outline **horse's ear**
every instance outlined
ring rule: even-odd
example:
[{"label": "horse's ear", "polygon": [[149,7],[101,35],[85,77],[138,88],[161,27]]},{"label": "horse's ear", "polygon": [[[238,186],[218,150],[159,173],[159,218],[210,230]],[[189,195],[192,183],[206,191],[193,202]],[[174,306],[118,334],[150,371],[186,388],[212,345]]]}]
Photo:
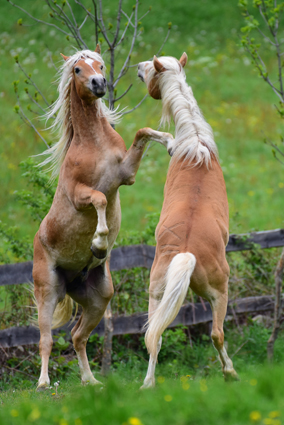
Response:
[{"label": "horse's ear", "polygon": [[182,67],[185,67],[186,64],[188,59],[187,54],[184,52],[181,57],[179,61],[181,63]]},{"label": "horse's ear", "polygon": [[60,53],[60,54],[65,61],[66,61],[70,58],[69,57],[64,55],[65,54]]},{"label": "horse's ear", "polygon": [[161,62],[158,60],[156,56],[154,56],[153,63],[155,69],[158,73],[161,72],[165,71],[165,69]]},{"label": "horse's ear", "polygon": [[101,53],[101,49],[99,44],[97,44],[95,51],[96,53],[100,54]]}]

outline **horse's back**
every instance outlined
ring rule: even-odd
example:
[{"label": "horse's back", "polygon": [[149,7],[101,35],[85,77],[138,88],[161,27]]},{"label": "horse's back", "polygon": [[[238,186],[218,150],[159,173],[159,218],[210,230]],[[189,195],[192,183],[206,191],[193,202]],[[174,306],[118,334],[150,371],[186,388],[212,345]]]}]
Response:
[{"label": "horse's back", "polygon": [[165,272],[173,257],[179,253],[188,252],[192,253],[196,259],[196,266],[192,278],[192,282],[195,292],[202,292],[202,284],[207,285],[209,279],[214,286],[218,286],[220,281],[224,281],[230,272],[225,255],[225,249],[228,239],[228,205],[225,185],[221,169],[218,163],[213,163],[212,168],[208,169],[204,165],[200,167],[189,167],[181,162],[171,164],[167,178],[165,189],[165,197],[160,219],[156,232],[157,247],[155,259],[152,270],[152,275],[160,275]]}]

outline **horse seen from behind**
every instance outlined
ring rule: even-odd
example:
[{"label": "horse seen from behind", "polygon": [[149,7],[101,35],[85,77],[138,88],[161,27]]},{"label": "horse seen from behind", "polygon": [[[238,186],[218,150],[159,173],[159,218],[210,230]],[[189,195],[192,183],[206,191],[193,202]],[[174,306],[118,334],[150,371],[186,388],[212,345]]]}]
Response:
[{"label": "horse seen from behind", "polygon": [[133,185],[146,142],[151,139],[166,145],[172,139],[172,135],[145,128],[138,131],[128,152],[122,137],[110,126],[120,118],[118,112],[109,110],[101,99],[106,92],[105,66],[98,45],[94,52],[87,50],[80,51],[69,57],[63,55],[64,63],[61,70],[59,88],[59,97],[46,116],[55,118],[54,126],[58,128],[61,137],[57,143],[47,151],[48,156],[43,165],[49,164],[54,177],[59,173],[58,185],[50,211],[43,220],[34,240],[34,263],[33,268],[34,290],[38,311],[38,320],[40,335],[41,372],[37,389],[42,390],[49,386],[48,363],[53,343],[51,329],[67,323],[72,316],[73,300],[82,306],[82,314],[71,332],[73,342],[78,358],[82,383],[98,384],[90,369],[86,353],[86,343],[91,332],[100,321],[113,294],[113,286],[109,268],[110,252],[120,229],[121,213],[118,188],[122,185]]},{"label": "horse seen from behind", "polygon": [[185,52],[179,60],[172,57],[163,57],[138,64],[138,77],[146,83],[149,93],[153,98],[162,100],[162,123],[170,122],[172,117],[175,124],[175,138],[167,145],[171,158],[164,191],[164,200],[160,218],[156,231],[156,253],[150,276],[150,290],[148,327],[145,337],[145,341],[150,357],[147,374],[142,389],[155,385],[155,367],[162,340],[162,333],[175,318],[186,297],[189,286],[198,295],[209,301],[212,310],[213,322],[211,335],[214,346],[218,351],[225,379],[239,379],[224,346],[223,322],[227,311],[229,268],[225,254],[225,250],[229,235],[229,216],[226,189],[222,171],[218,159],[218,152],[210,125],[205,121],[193,95],[191,87],[187,86],[184,68],[188,58]]}]

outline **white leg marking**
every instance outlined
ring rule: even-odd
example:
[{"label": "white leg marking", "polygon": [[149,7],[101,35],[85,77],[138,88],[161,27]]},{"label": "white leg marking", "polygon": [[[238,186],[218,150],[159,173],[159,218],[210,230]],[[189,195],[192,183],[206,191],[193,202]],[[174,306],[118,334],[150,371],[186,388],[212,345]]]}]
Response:
[{"label": "white leg marking", "polygon": [[[144,389],[154,387],[155,385],[155,371],[157,360],[157,358],[154,358],[151,354],[150,357],[148,367],[147,374],[144,380],[144,382],[140,389]],[[162,337],[160,337],[157,348],[157,356],[161,348],[162,342]]]}]

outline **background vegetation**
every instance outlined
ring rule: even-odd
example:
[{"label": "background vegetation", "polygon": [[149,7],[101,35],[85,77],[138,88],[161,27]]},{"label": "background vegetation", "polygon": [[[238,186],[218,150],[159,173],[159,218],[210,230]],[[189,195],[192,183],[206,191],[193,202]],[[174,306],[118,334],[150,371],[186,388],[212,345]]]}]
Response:
[{"label": "background vegetation", "polygon": [[[35,395],[33,390],[39,371],[38,347],[21,347],[2,351],[0,358],[1,386],[1,423],[17,424],[30,423],[71,425],[116,423],[126,425],[175,424],[215,424],[217,417],[220,424],[261,423],[267,425],[280,425],[284,407],[281,394],[283,351],[283,336],[276,341],[274,368],[264,367],[270,322],[269,317],[256,324],[248,315],[238,318],[228,318],[225,327],[228,350],[242,379],[241,383],[224,386],[218,361],[210,341],[210,326],[182,327],[166,331],[157,369],[158,387],[155,391],[136,393],[145,375],[147,355],[142,336],[126,336],[114,338],[112,368],[117,376],[106,381],[106,390],[88,388],[82,391],[78,387],[78,369],[73,350],[64,332],[57,337],[51,360],[52,389],[43,395]],[[178,56],[184,51],[188,53],[187,79],[206,118],[213,128],[228,189],[231,231],[236,233],[283,227],[284,185],[283,167],[277,163],[264,139],[276,142],[282,133],[281,123],[273,105],[277,100],[255,71],[241,45],[239,36],[243,21],[236,0],[199,0],[183,1],[156,0],[143,25],[144,33],[138,40],[132,59],[133,64],[149,58],[156,52],[168,29],[168,22],[172,22],[172,34],[163,50],[163,54]],[[20,99],[25,107],[30,103],[24,90],[24,79],[13,58],[16,54],[50,101],[56,98],[55,70],[50,59],[60,64],[60,51],[67,55],[75,51],[71,43],[53,30],[30,22],[18,11],[3,1],[0,6],[0,53],[0,105],[2,141],[0,145],[2,191],[0,195],[0,263],[32,258],[31,240],[52,198],[52,189],[46,185],[47,176],[34,174],[30,159],[20,166],[20,162],[44,150],[43,142],[19,120],[13,109],[15,104],[14,81],[18,81]],[[122,228],[117,244],[154,243],[153,235],[163,197],[163,190],[169,158],[161,146],[152,145],[143,161],[134,186],[121,188]],[[273,273],[280,249],[265,251],[256,248],[249,252],[233,253],[228,256],[231,268],[230,298],[273,293]],[[131,313],[146,310],[149,272],[142,269],[113,273],[115,294],[112,304],[114,314]],[[1,327],[28,324],[31,310],[18,308],[20,304],[28,305],[30,297],[22,284],[18,287],[0,288]],[[149,98],[133,114],[126,115],[117,129],[129,146],[137,130],[144,126],[158,127],[161,104]],[[146,88],[137,80],[136,69],[132,68],[127,78],[118,88],[120,95],[132,81],[134,86],[120,106],[134,106],[146,93]],[[99,371],[103,340],[94,335],[88,345],[88,355],[94,370]],[[48,11],[41,0],[21,0],[21,6],[48,20]],[[117,0],[108,0],[107,16],[110,24],[114,23]],[[268,46],[263,52],[270,71],[276,52]],[[85,40],[95,43],[95,35],[86,27]],[[127,11],[132,9],[132,0],[124,0]],[[148,0],[141,4],[145,13],[151,5]],[[43,189],[44,195],[38,203],[37,195]],[[118,66],[123,57],[123,48],[118,57]],[[82,11],[74,5],[77,17]],[[190,293],[191,302],[199,299]],[[12,233],[6,229],[16,226]],[[59,388],[53,385],[59,379]],[[53,136],[44,133],[49,140]]]},{"label": "background vegetation", "polygon": [[[273,159],[270,148],[263,143],[265,137],[278,141],[282,131],[279,120],[273,105],[276,101],[271,91],[263,83],[251,66],[250,60],[239,44],[240,27],[244,24],[236,0],[224,2],[207,0],[186,2],[179,0],[175,2],[157,0],[143,24],[145,33],[139,39],[132,57],[132,64],[150,58],[156,52],[167,31],[168,21],[172,21],[172,34],[162,53],[169,55],[179,55],[185,50],[190,58],[186,69],[187,79],[206,118],[213,127],[227,186],[230,206],[231,232],[271,229],[283,226],[283,193],[284,189],[283,170]],[[23,14],[6,2],[2,2],[0,21],[1,70],[0,93],[1,132],[2,138],[0,149],[1,163],[0,178],[3,183],[0,195],[0,219],[12,225],[18,224],[20,234],[32,239],[37,227],[24,208],[15,202],[14,192],[26,187],[27,181],[23,176],[18,164],[30,155],[44,151],[43,142],[29,129],[25,127],[13,110],[16,99],[13,90],[13,80],[20,80],[19,89],[21,100],[25,103],[24,79],[14,60],[16,53],[25,68],[33,77],[50,101],[56,98],[55,70],[50,61],[50,53],[56,63],[60,63],[60,51],[70,54],[74,50],[71,43],[53,29],[35,24],[27,20]],[[143,162],[134,187],[121,187],[122,213],[122,234],[130,230],[143,230],[147,213],[160,211],[166,174],[169,158],[161,146],[152,146]],[[137,129],[146,125],[157,129],[161,107],[160,103],[148,98],[139,109],[125,117],[117,128],[129,146]],[[121,107],[135,105],[146,93],[146,87],[137,80],[135,67],[117,90],[121,93],[132,81],[135,86],[124,99]],[[46,7],[41,1],[22,0],[21,5],[37,15],[48,19]],[[116,10],[116,0],[109,0],[107,11],[110,23]],[[86,26],[86,39],[95,45],[95,36]],[[145,1],[140,8],[146,12],[151,2]],[[267,47],[268,59],[273,60],[275,53]],[[127,10],[133,6],[130,0],[126,0]],[[21,18],[28,27],[16,23]],[[80,16],[81,10],[75,6],[76,13]]]}]

